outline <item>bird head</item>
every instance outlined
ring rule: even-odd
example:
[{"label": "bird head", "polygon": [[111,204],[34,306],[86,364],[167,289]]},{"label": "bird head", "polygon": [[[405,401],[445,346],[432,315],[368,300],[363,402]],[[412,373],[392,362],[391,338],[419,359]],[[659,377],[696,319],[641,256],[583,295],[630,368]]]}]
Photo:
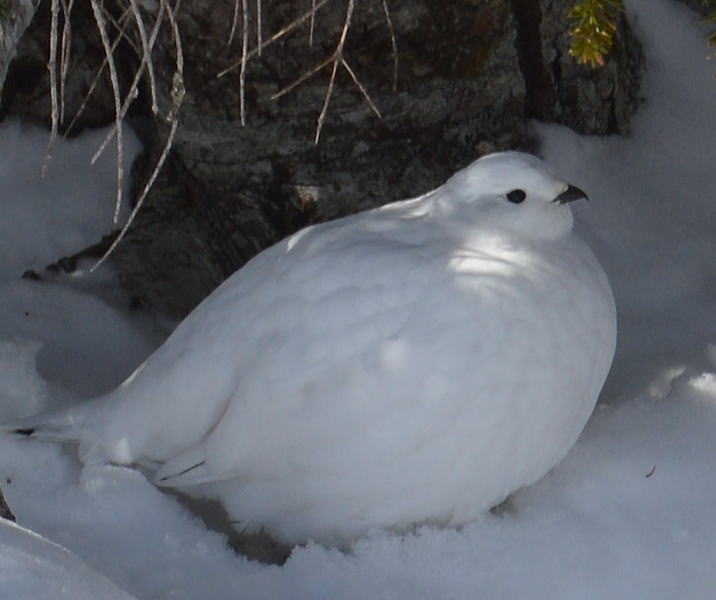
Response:
[{"label": "bird head", "polygon": [[471,226],[505,230],[538,239],[555,239],[572,231],[573,219],[569,203],[575,200],[588,198],[583,191],[559,178],[544,161],[530,154],[510,151],[486,155],[454,175],[438,190],[437,199],[443,211],[452,211],[457,218],[469,220]]}]

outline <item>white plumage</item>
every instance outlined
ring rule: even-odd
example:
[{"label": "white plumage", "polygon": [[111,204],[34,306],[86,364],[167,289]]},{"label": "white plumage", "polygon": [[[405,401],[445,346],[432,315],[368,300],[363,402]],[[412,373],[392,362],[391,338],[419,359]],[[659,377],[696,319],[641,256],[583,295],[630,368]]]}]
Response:
[{"label": "white plumage", "polygon": [[503,500],[509,493],[542,477],[572,447],[593,409],[612,360],[616,333],[615,308],[608,281],[592,253],[573,231],[569,201],[584,195],[555,176],[538,158],[510,151],[481,158],[429,194],[303,230],[259,254],[209,296],[123,385],[102,398],[12,426],[25,434],[47,439],[80,440],[80,456],[85,463],[156,464],[156,483],[219,496],[233,519],[290,543],[313,539],[330,543],[347,541],[375,527],[405,527],[417,522],[461,524]]}]

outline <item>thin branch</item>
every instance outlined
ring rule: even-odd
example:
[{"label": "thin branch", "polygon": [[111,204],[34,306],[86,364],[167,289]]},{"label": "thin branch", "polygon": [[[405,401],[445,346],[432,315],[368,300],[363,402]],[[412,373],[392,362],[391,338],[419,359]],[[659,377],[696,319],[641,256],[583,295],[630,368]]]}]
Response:
[{"label": "thin branch", "polygon": [[342,66],[346,69],[354,82],[361,92],[369,106],[380,120],[382,117],[380,112],[370,97],[366,89],[359,80],[354,72],[346,61],[343,58],[341,61]]},{"label": "thin branch", "polygon": [[[114,223],[118,222],[122,198],[122,188],[124,171],[123,158],[123,131],[121,118],[120,89],[117,74],[116,66],[105,26],[105,21],[100,8],[96,0],[90,0],[97,27],[108,62],[115,106],[115,124],[117,135],[117,195],[113,220]],[[92,163],[96,162],[97,155],[92,159]]]},{"label": "thin branch", "polygon": [[148,72],[152,105],[151,110],[154,115],[158,112],[156,96],[156,84],[153,63],[151,56],[154,43],[161,19],[162,12],[160,11],[155,22],[151,43],[148,39],[146,34],[145,25],[136,0],[130,0],[130,6],[136,22],[142,45],[141,62],[140,66],[137,71],[137,75],[146,68]]},{"label": "thin branch", "polygon": [[276,100],[289,92],[330,64],[333,65],[328,87],[321,112],[318,118],[315,139],[315,143],[318,143],[327,112],[334,87],[337,70],[339,65],[344,67],[364,97],[369,106],[378,118],[382,118],[380,112],[365,88],[343,56],[343,52],[351,22],[355,4],[355,0],[349,0],[340,39],[333,53],[323,61],[308,71],[304,73],[296,80],[271,96],[271,100]]},{"label": "thin branch", "polygon": [[257,44],[258,56],[261,56],[262,52],[262,31],[263,27],[262,22],[262,0],[256,0],[257,22]]},{"label": "thin branch", "polygon": [[[139,83],[146,68],[152,66],[151,57],[151,52],[153,49],[163,17],[160,11],[147,44],[147,54],[141,53],[142,59],[123,102],[119,117],[120,121],[124,119],[131,103],[135,99],[138,92]],[[113,138],[117,130],[116,124],[107,134],[92,158],[91,162],[94,163],[104,151],[107,145]],[[153,100],[152,109],[155,115],[158,111],[156,104],[156,96],[155,81],[150,76],[150,88]]]},{"label": "thin branch", "polygon": [[102,4],[101,9],[106,23],[112,26],[117,33],[117,37],[120,41],[125,40],[131,47],[137,56],[141,57],[142,53],[139,45],[137,45],[131,36],[127,34],[127,28],[121,25],[126,13],[131,12],[131,7],[127,6],[121,16],[119,21],[116,20],[112,14]]},{"label": "thin branch", "polygon": [[343,61],[343,51],[348,32],[350,27],[355,4],[355,0],[349,0],[340,39],[333,54],[333,67],[329,84],[322,109],[317,121],[316,133],[314,143],[318,144],[321,132],[325,119],[333,90],[336,74],[339,63]]},{"label": "thin branch", "polygon": [[69,68],[71,49],[71,12],[74,4],[74,0],[61,0],[62,4],[63,18],[63,26],[61,47],[60,70],[60,112],[59,119],[61,123],[64,122],[65,108],[65,89],[67,76]]},{"label": "thin branch", "polygon": [[316,12],[316,0],[312,0],[312,13],[310,18],[309,39],[309,46],[313,47],[314,37],[315,20]]},{"label": "thin branch", "polygon": [[[75,124],[87,106],[88,102],[100,80],[108,61],[106,55],[102,64],[98,69],[93,81],[80,106],[76,112],[72,120],[66,129],[66,133],[72,130]],[[118,36],[114,41],[111,49],[113,53],[121,40],[125,30],[122,28],[122,35]],[[129,14],[129,9],[127,9],[119,19],[119,23],[122,24],[127,18]]]},{"label": "thin branch", "polygon": [[352,16],[354,10],[355,0],[349,0],[340,39],[333,54],[333,66],[331,76],[321,112],[318,118],[314,143],[318,144],[330,101],[334,86],[335,78],[339,63],[343,62],[343,51],[349,28],[351,24]]},{"label": "thin branch", "polygon": [[281,97],[294,89],[302,83],[331,63],[335,63],[335,54],[332,54],[318,65],[307,71],[292,83],[286,86],[271,96],[270,99],[275,100]]},{"label": "thin branch", "polygon": [[382,3],[386,20],[390,34],[393,58],[393,91],[397,93],[398,77],[398,53],[396,37],[389,9],[387,4],[387,0],[382,0]]},{"label": "thin branch", "polygon": [[240,97],[240,121],[242,126],[246,126],[245,103],[245,84],[246,70],[248,62],[247,56],[248,48],[248,39],[249,21],[247,0],[242,0],[243,31],[242,40],[242,56],[241,67],[239,75]]},{"label": "thin branch", "polygon": [[336,51],[337,54],[340,53],[342,58],[342,52],[347,36],[347,34],[351,24],[352,16],[354,10],[355,0],[349,0],[343,27],[340,40]]},{"label": "thin branch", "polygon": [[51,132],[42,169],[42,176],[45,176],[51,159],[53,146],[57,137],[59,120],[56,59],[57,53],[57,41],[59,8],[59,0],[52,0],[51,7],[50,46],[49,58],[47,68],[49,72],[50,80],[51,118]]},{"label": "thin branch", "polygon": [[217,74],[217,78],[221,78],[230,72],[240,67],[245,62],[258,54],[259,50],[263,50],[277,41],[310,18],[316,11],[329,2],[334,0],[318,0],[314,7],[281,29],[263,42],[259,48],[252,49],[247,55],[224,69]]},{"label": "thin branch", "polygon": [[338,62],[334,61],[331,76],[321,112],[318,118],[314,143],[318,145],[319,138],[327,112],[334,85],[335,78],[338,66]]},{"label": "thin branch", "polygon": [[171,124],[170,131],[165,145],[154,169],[137,200],[135,205],[126,222],[118,235],[104,254],[91,269],[92,272],[102,265],[126,235],[129,229],[143,205],[146,198],[168,156],[174,141],[179,123],[178,114],[185,95],[185,89],[183,77],[184,59],[181,38],[174,12],[178,6],[180,0],[178,0],[173,11],[166,0],[160,0],[161,6],[166,12],[172,28],[172,36],[175,44],[176,56],[176,70],[174,75],[171,95],[172,103],[167,119]]},{"label": "thin branch", "polygon": [[227,45],[229,46],[232,44],[238,22],[239,6],[239,0],[234,0],[234,11],[230,33]]}]

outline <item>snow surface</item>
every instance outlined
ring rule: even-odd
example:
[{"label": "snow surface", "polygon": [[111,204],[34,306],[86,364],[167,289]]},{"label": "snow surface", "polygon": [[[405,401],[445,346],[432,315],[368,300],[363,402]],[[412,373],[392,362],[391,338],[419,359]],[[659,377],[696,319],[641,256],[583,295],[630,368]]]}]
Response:
[{"label": "snow surface", "polygon": [[[713,142],[716,137],[716,85],[698,17],[670,0],[627,0],[626,5],[648,53],[644,98],[629,138],[583,138],[562,127],[535,125],[545,156],[568,180],[588,191],[593,201],[576,208],[578,229],[591,245],[611,279],[620,316],[619,344],[614,366],[600,405],[572,453],[542,481],[518,493],[502,516],[487,515],[459,530],[423,528],[411,535],[376,534],[344,552],[315,545],[295,549],[283,568],[249,561],[227,549],[224,536],[208,529],[173,498],[158,491],[137,471],[109,467],[82,477],[73,450],[45,444],[0,439],[0,484],[21,525],[69,549],[78,559],[42,542],[28,547],[6,527],[0,528],[0,597],[16,598],[37,583],[34,598],[56,598],[61,576],[69,574],[89,586],[99,577],[86,571],[79,559],[137,598],[221,599],[226,598],[441,598],[688,599],[713,598],[716,593],[716,434],[716,265],[714,261]],[[88,396],[117,384],[160,340],[148,319],[129,312],[109,273],[69,277],[39,283],[18,279],[19,274],[92,242],[111,228],[113,170],[95,171],[70,158],[61,179],[48,186],[8,168],[8,161],[40,166],[47,137],[10,123],[0,124],[0,144],[12,135],[12,155],[0,148],[0,244],[0,420],[33,413],[42,407]],[[54,568],[59,575],[44,588],[32,564]],[[77,140],[71,144],[91,154],[99,138]],[[50,197],[67,206],[53,214],[46,207]],[[87,208],[101,197],[107,210]]]},{"label": "snow surface", "polygon": [[76,600],[133,600],[130,595],[118,588],[103,576],[92,569],[69,551],[31,531],[5,520],[0,520],[0,584],[4,593],[16,600],[37,600],[45,598]]}]

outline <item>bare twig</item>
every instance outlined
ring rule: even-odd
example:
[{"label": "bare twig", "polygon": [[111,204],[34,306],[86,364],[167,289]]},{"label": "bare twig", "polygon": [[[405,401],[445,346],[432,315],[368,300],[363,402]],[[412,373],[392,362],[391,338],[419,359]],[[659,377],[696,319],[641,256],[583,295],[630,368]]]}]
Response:
[{"label": "bare twig", "polygon": [[45,176],[51,159],[53,146],[57,137],[59,120],[56,59],[57,55],[57,41],[59,10],[59,0],[52,0],[51,7],[50,46],[49,58],[47,68],[49,72],[50,80],[51,118],[51,131],[45,156],[42,169],[42,176]]},{"label": "bare twig", "polygon": [[239,0],[234,0],[234,11],[231,30],[230,31],[229,39],[227,45],[229,46],[232,44],[238,22],[239,6]]},{"label": "bare twig", "polygon": [[171,124],[169,133],[165,145],[154,169],[137,200],[135,205],[126,222],[118,235],[108,249],[91,269],[92,272],[102,265],[125,236],[143,205],[147,195],[167,158],[174,141],[178,126],[178,114],[185,95],[185,89],[183,77],[184,62],[181,38],[175,16],[175,12],[181,0],[177,0],[173,10],[167,0],[160,0],[161,6],[166,12],[172,28],[172,35],[175,46],[176,56],[176,70],[174,75],[171,95],[172,99],[172,104],[166,118]]},{"label": "bare twig", "polygon": [[318,118],[315,139],[315,143],[318,143],[327,112],[334,87],[337,70],[339,66],[344,67],[372,110],[378,118],[382,118],[380,112],[365,88],[343,56],[343,52],[348,32],[350,28],[356,0],[349,0],[340,39],[333,53],[323,61],[311,69],[305,72],[296,80],[271,96],[272,100],[278,99],[292,90],[330,64],[333,65],[328,87],[321,112]]},{"label": "bare twig", "polygon": [[120,17],[119,21],[115,19],[111,12],[108,11],[104,5],[101,5],[102,13],[106,24],[111,25],[117,33],[116,39],[121,42],[123,40],[129,44],[139,58],[142,54],[140,45],[136,44],[132,37],[127,34],[127,28],[121,24],[126,13],[131,12],[131,7],[127,6]]},{"label": "bare twig", "polygon": [[241,60],[235,62],[224,69],[217,74],[218,78],[222,77],[234,70],[241,67],[242,64],[254,56],[258,54],[259,50],[263,50],[280,39],[310,18],[317,10],[332,0],[318,0],[314,7],[287,25],[264,41],[259,48],[255,48],[248,52],[246,56],[242,56]]},{"label": "bare twig", "polygon": [[[136,98],[139,84],[146,68],[151,66],[151,52],[154,46],[162,20],[162,12],[161,10],[155,22],[150,38],[147,41],[147,53],[140,52],[141,61],[121,107],[119,115],[119,121],[124,119],[131,103]],[[110,129],[94,155],[91,162],[94,163],[104,151],[107,145],[113,138],[117,131],[116,125]],[[155,115],[158,111],[156,104],[156,97],[155,80],[150,77],[150,88],[153,101],[152,109]]]},{"label": "bare twig", "polygon": [[335,54],[331,54],[330,56],[316,66],[305,72],[295,81],[281,89],[270,97],[271,100],[275,100],[288,93],[328,65],[335,62]]},{"label": "bare twig", "polygon": [[145,25],[136,0],[130,0],[130,6],[136,22],[142,45],[141,62],[140,66],[137,71],[137,77],[134,79],[138,82],[142,72],[146,68],[149,76],[150,90],[152,105],[151,110],[154,115],[158,112],[156,97],[156,84],[153,63],[151,56],[154,43],[161,19],[162,11],[160,11],[156,19],[151,41],[149,41],[146,34]]},{"label": "bare twig", "polygon": [[398,54],[396,38],[389,9],[387,4],[387,0],[382,0],[382,3],[386,20],[390,34],[393,58],[393,91],[397,92],[398,76]]},{"label": "bare twig", "polygon": [[312,11],[310,19],[309,36],[309,46],[313,46],[314,36],[315,21],[316,11],[316,0],[312,0]]},{"label": "bare twig", "polygon": [[[115,107],[115,123],[117,139],[117,194],[113,218],[113,222],[118,222],[122,198],[122,189],[124,172],[123,157],[123,131],[121,118],[120,89],[117,74],[116,66],[105,26],[105,21],[99,6],[97,0],[90,0],[97,27],[108,62]],[[97,155],[92,160],[92,164],[96,161]]]},{"label": "bare twig", "polygon": [[[89,100],[97,86],[108,62],[108,58],[105,56],[102,64],[95,75],[94,79],[79,108],[76,112],[72,120],[66,129],[66,133],[72,130],[75,124],[85,109]],[[112,54],[122,38],[120,34],[113,42],[111,50]],[[120,26],[127,18],[129,14],[129,9],[126,9],[119,20]],[[125,30],[121,29],[123,35]]]},{"label": "bare twig", "polygon": [[383,118],[382,117],[380,112],[370,97],[367,91],[358,78],[347,62],[343,58],[341,61],[342,66],[346,69],[357,87],[358,87],[367,103],[379,119]]},{"label": "bare twig", "polygon": [[242,0],[243,29],[242,42],[242,56],[241,67],[239,75],[239,83],[240,91],[239,95],[240,99],[240,121],[242,126],[246,126],[245,103],[245,84],[246,70],[248,62],[247,56],[248,48],[248,38],[249,22],[247,0]]},{"label": "bare twig", "polygon": [[347,36],[351,23],[355,4],[355,0],[349,0],[340,39],[337,47],[335,52],[337,57],[338,56],[342,57],[343,50]]},{"label": "bare twig", "polygon": [[330,79],[326,94],[324,99],[324,103],[321,112],[318,116],[315,136],[314,143],[318,145],[319,138],[327,112],[334,86],[335,78],[338,66],[339,63],[334,60]]},{"label": "bare twig", "polygon": [[261,56],[262,52],[262,27],[263,29],[262,20],[262,0],[256,0],[257,22],[257,45],[258,55]]},{"label": "bare twig", "polygon": [[333,55],[333,67],[323,106],[318,118],[314,143],[317,144],[320,138],[320,134],[324,123],[333,89],[337,70],[339,63],[343,62],[343,51],[348,32],[350,27],[355,4],[355,0],[349,0],[343,27],[339,41]]},{"label": "bare twig", "polygon": [[[312,76],[328,65],[334,63],[336,55],[334,53],[313,68],[305,72],[301,77],[272,95],[269,99],[275,100],[290,92]],[[382,118],[381,113],[370,97],[367,91],[358,78],[352,69],[343,58],[339,62],[347,71],[356,85],[360,90],[369,106],[378,117]]]},{"label": "bare twig", "polygon": [[69,68],[71,49],[71,12],[74,4],[74,0],[62,0],[63,23],[60,64],[60,110],[59,119],[60,123],[64,122],[65,108],[65,88],[67,76]]}]

